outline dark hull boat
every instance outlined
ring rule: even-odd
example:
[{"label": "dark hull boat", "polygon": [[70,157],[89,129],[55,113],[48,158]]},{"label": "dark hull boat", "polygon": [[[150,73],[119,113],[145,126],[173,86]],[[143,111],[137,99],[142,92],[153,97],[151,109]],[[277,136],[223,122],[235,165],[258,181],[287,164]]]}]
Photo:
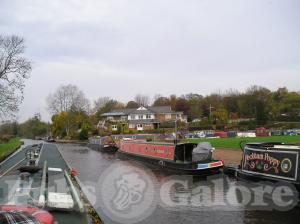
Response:
[{"label": "dark hull boat", "polygon": [[153,143],[138,141],[121,141],[119,147],[118,156],[122,158],[126,158],[140,161],[159,167],[165,170],[183,174],[196,175],[206,175],[219,172],[220,168],[222,168],[224,164],[222,160],[212,160],[212,149],[210,145],[204,144],[185,143],[179,144],[174,145],[169,143]]},{"label": "dark hull boat", "polygon": [[112,139],[108,137],[94,137],[89,139],[88,147],[94,150],[95,150],[106,153],[115,153],[118,149],[117,145],[113,142],[109,142],[109,139]]},{"label": "dark hull boat", "polygon": [[103,145],[100,147],[100,151],[106,153],[113,153],[117,152],[118,148],[115,144],[106,144],[108,145]]},{"label": "dark hull boat", "polygon": [[265,143],[249,143],[244,146],[243,151],[243,156],[240,167],[237,171],[237,178],[243,180],[260,181],[264,180],[265,181],[278,182],[290,184],[294,185],[299,192],[300,190],[300,170],[299,159],[300,147],[295,145],[287,145],[282,143],[274,142],[269,142]]}]

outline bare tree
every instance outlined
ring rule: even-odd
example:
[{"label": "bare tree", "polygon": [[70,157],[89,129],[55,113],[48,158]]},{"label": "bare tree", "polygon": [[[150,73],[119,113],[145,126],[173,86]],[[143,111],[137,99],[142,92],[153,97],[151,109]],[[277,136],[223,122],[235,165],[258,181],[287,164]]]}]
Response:
[{"label": "bare tree", "polygon": [[69,84],[70,85],[63,85],[59,86],[55,93],[51,94],[47,97],[48,110],[53,114],[56,114],[60,112],[67,112],[73,109],[73,110],[89,112],[90,106],[89,100],[86,98],[84,94],[77,86]]},{"label": "bare tree", "polygon": [[137,94],[135,97],[135,102],[138,103],[139,106],[148,106],[150,102],[150,97],[147,95]]},{"label": "bare tree", "polygon": [[92,110],[94,113],[98,111],[99,109],[103,108],[106,104],[108,102],[112,99],[111,98],[107,96],[103,97],[100,97],[96,100],[94,102],[93,108]]},{"label": "bare tree", "polygon": [[22,102],[23,98],[23,92],[25,84],[25,79],[29,78],[29,74],[31,70],[31,62],[26,59],[23,55],[25,48],[24,39],[15,35],[4,37],[0,35],[0,116],[6,115],[11,115],[18,110],[18,105]]}]

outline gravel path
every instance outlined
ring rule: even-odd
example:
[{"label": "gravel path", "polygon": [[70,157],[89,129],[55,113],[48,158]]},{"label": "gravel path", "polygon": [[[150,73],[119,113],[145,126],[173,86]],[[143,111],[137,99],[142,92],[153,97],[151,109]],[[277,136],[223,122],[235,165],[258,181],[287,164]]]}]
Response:
[{"label": "gravel path", "polygon": [[235,166],[240,164],[242,157],[242,151],[240,150],[232,149],[216,149],[214,153],[214,158],[217,159],[224,160],[226,166],[227,165],[235,165]]}]

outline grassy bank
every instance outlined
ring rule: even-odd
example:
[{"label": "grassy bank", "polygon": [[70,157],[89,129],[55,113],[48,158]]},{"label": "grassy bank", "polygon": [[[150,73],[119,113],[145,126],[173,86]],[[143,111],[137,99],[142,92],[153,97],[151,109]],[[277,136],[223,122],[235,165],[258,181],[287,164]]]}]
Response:
[{"label": "grassy bank", "polygon": [[188,142],[198,143],[201,142],[210,142],[214,148],[218,149],[240,149],[239,145],[241,141],[254,142],[282,142],[286,143],[295,144],[300,143],[300,136],[272,136],[268,137],[264,137],[244,138],[209,138],[189,139]]},{"label": "grassy bank", "polygon": [[13,152],[21,146],[21,142],[19,138],[12,138],[14,139],[9,139],[11,140],[7,143],[0,144],[0,161],[1,161],[7,156]]}]

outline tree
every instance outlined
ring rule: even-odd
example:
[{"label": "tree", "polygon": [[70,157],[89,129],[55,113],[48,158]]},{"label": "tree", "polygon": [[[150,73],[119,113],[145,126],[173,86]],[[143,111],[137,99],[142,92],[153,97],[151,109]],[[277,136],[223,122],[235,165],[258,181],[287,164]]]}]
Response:
[{"label": "tree", "polygon": [[94,117],[94,121],[97,122],[102,119],[101,115],[104,113],[106,113],[116,109],[122,109],[124,108],[124,104],[116,100],[112,99],[111,98],[108,102],[107,101],[103,107],[102,107],[96,112]]},{"label": "tree", "polygon": [[176,94],[175,96],[174,94],[169,97],[169,98],[171,109],[174,110],[176,109],[176,105],[177,99]]},{"label": "tree", "polygon": [[31,70],[31,62],[26,59],[23,55],[25,48],[24,39],[20,37],[14,35],[6,37],[0,36],[0,116],[11,115],[17,111],[19,106],[23,99],[23,92],[25,84],[25,79],[29,78],[29,74]]},{"label": "tree", "polygon": [[138,108],[139,106],[139,104],[137,102],[133,101],[129,101],[126,106],[126,108]]},{"label": "tree", "polygon": [[186,113],[187,115],[187,113],[189,109],[188,101],[184,98],[181,97],[177,99],[175,107],[176,111],[183,111],[185,115]]},{"label": "tree", "polygon": [[160,97],[158,98],[154,101],[153,106],[170,106],[170,102],[168,98],[166,97]]},{"label": "tree", "polygon": [[14,122],[5,122],[1,125],[0,126],[0,136],[5,135],[13,136],[17,136],[18,134],[19,129],[18,124],[15,120]]},{"label": "tree", "polygon": [[96,100],[94,101],[93,112],[95,112],[99,110],[105,106],[105,104],[111,100],[111,98],[107,96],[103,97],[100,97]]},{"label": "tree", "polygon": [[212,112],[212,118],[215,124],[227,124],[228,120],[228,113],[226,109],[220,108],[221,109],[217,109],[217,110]]},{"label": "tree", "polygon": [[57,114],[61,112],[67,112],[71,110],[71,108],[74,110],[78,111],[82,111],[89,112],[90,105],[89,101],[85,96],[84,94],[77,86],[69,84],[69,85],[60,85],[54,94],[50,94],[47,98],[47,102],[49,111],[53,114]]},{"label": "tree", "polygon": [[135,97],[135,103],[136,101],[138,105],[141,106],[148,106],[150,104],[150,100],[149,96],[140,94],[137,94]]},{"label": "tree", "polygon": [[22,123],[23,124],[19,124],[19,136],[26,138],[34,138],[38,136],[41,137],[51,134],[47,132],[50,130],[49,125],[50,124],[48,124],[42,121],[41,121],[40,117],[35,116]]},{"label": "tree", "polygon": [[202,115],[203,96],[202,96],[198,94],[194,94],[190,93],[191,94],[188,94],[184,97],[187,99],[189,107],[187,114],[190,120],[196,119],[201,117]]},{"label": "tree", "polygon": [[62,138],[68,135],[69,133],[68,116],[67,112],[60,112],[60,113],[53,115],[51,121],[52,119],[52,130],[53,136],[57,137],[61,137]]},{"label": "tree", "polygon": [[[57,137],[63,138],[74,139],[83,138],[83,136],[86,136],[91,127],[88,115],[83,111],[79,111],[71,110],[67,112],[62,112],[53,116],[52,117],[52,131],[54,136]],[[81,137],[80,135],[81,132]]]},{"label": "tree", "polygon": [[270,111],[271,113],[272,103],[272,93],[269,89],[259,86],[251,86],[251,87],[247,89],[246,93],[247,97],[247,101],[246,104],[248,104],[251,108],[252,106],[252,112],[254,109],[254,114],[256,118],[256,121],[258,125],[262,125],[266,124],[269,119]]}]

